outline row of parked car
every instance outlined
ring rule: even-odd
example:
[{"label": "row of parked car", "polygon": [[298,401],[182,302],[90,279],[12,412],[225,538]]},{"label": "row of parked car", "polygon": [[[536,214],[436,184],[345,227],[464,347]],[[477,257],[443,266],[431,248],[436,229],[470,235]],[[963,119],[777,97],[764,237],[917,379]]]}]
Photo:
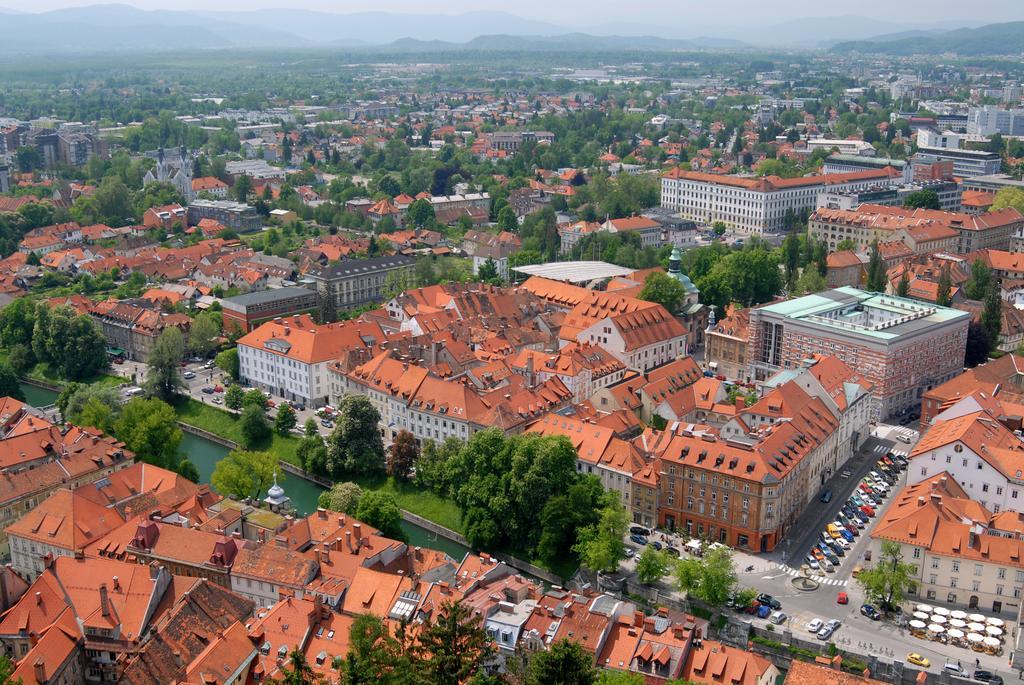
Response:
[{"label": "row of parked car", "polygon": [[877,513],[884,499],[890,492],[899,476],[899,471],[906,468],[907,462],[905,458],[897,455],[888,454],[876,463],[876,468],[863,478],[854,491],[838,512],[835,520],[827,525],[820,535],[819,542],[806,556],[806,563],[811,569],[824,571],[830,573],[835,571],[861,531]]}]

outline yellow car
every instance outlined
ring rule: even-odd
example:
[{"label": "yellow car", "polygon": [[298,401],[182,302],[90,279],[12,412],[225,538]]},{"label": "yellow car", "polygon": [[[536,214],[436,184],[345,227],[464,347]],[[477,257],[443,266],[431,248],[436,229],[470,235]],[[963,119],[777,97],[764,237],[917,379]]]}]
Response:
[{"label": "yellow car", "polygon": [[907,656],[907,661],[913,664],[924,667],[926,668],[930,666],[930,661],[925,657],[917,653],[909,653]]}]

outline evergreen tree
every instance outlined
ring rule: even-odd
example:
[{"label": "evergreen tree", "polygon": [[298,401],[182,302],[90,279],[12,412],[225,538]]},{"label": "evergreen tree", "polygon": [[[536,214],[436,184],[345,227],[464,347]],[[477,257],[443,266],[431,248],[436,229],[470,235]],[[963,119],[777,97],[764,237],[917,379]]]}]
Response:
[{"label": "evergreen tree", "polygon": [[550,646],[549,650],[537,652],[529,663],[527,685],[594,685],[597,675],[590,657],[583,649],[580,643],[563,638]]},{"label": "evergreen tree", "polygon": [[905,270],[901,276],[897,286],[897,295],[901,297],[909,297],[909,291],[910,282],[909,277],[909,270]]},{"label": "evergreen tree", "polygon": [[873,292],[884,292],[886,288],[886,273],[885,266],[880,253],[877,240],[872,243],[870,259],[868,264],[866,290]]},{"label": "evergreen tree", "polygon": [[993,349],[997,348],[999,343],[999,337],[1001,330],[1002,306],[1002,302],[999,285],[993,281],[990,285],[984,301],[984,308],[981,317],[981,324],[985,329],[988,334],[991,347]]},{"label": "evergreen tree", "polygon": [[423,681],[435,685],[460,685],[469,681],[472,676],[483,669],[494,653],[492,643],[469,607],[458,602],[446,602],[441,605],[431,621],[418,635],[415,652],[419,661],[416,670]]},{"label": "evergreen tree", "polygon": [[948,264],[943,267],[937,287],[936,303],[940,306],[949,306],[951,303],[951,278]]}]

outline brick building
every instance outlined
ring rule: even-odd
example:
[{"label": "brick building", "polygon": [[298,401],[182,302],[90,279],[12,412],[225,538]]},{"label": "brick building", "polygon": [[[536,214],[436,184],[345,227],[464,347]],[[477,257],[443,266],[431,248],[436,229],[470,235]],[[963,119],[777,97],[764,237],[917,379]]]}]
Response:
[{"label": "brick building", "polygon": [[919,403],[924,393],[960,373],[963,363],[969,314],[948,308],[929,305],[917,301],[844,287],[754,309],[750,313],[747,359],[751,373],[756,379],[764,379],[781,369],[792,368],[816,354],[836,356],[862,373],[873,386],[875,418],[885,418]]}]

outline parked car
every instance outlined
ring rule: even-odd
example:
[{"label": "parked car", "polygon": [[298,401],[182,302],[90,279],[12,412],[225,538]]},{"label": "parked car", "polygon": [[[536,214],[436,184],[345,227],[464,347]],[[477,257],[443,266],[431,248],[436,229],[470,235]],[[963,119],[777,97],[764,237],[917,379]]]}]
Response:
[{"label": "parked car", "polygon": [[819,562],[815,559],[813,555],[808,554],[806,558],[806,562],[808,566],[812,569],[816,570],[820,568]]},{"label": "parked car", "polygon": [[774,610],[780,610],[782,605],[778,600],[765,593],[761,593],[756,598],[757,602],[761,604],[770,606]]},{"label": "parked car", "polygon": [[805,627],[808,631],[815,634],[823,627],[824,623],[820,618],[815,618],[808,622]]},{"label": "parked car", "polygon": [[1002,677],[987,670],[980,669],[974,671],[973,679],[980,682],[985,682],[997,685],[1002,685],[1003,681]]},{"label": "parked car", "polygon": [[212,386],[206,386],[201,389],[201,393],[208,394],[213,394],[214,390]]},{"label": "parked car", "polygon": [[955,662],[949,661],[947,660],[944,664],[942,670],[956,676],[965,677],[967,676],[967,671],[960,665],[959,661]]},{"label": "parked car", "polygon": [[822,494],[819,499],[820,502],[827,504],[832,501],[833,494],[831,489],[826,489]]},{"label": "parked car", "polygon": [[670,546],[666,546],[663,551],[667,554],[674,557],[679,558],[680,556],[680,550],[674,547]]},{"label": "parked car", "polygon": [[633,548],[628,546],[624,546],[624,553],[627,558],[631,558],[635,555],[635,551],[637,551]]},{"label": "parked car", "polygon": [[219,405],[223,403],[223,399],[222,398],[218,396],[214,396],[211,401],[215,404]]},{"label": "parked car", "polygon": [[881,614],[874,606],[869,604],[861,605],[860,613],[865,616],[872,620],[876,621],[881,619]]},{"label": "parked car", "polygon": [[633,534],[645,536],[650,535],[650,530],[642,526],[634,525],[629,528],[631,534]]},{"label": "parked car", "polygon": [[817,634],[817,638],[823,640],[828,640],[836,631],[840,625],[840,621],[833,619],[828,622],[821,628]]},{"label": "parked car", "polygon": [[784,612],[778,611],[774,611],[769,617],[769,622],[776,625],[780,625],[784,623],[788,620],[788,616]]},{"label": "parked car", "polygon": [[772,609],[769,605],[765,604],[760,604],[757,609],[757,614],[756,614],[758,618],[766,618],[771,614]]},{"label": "parked car", "polygon": [[321,421],[321,425],[326,428],[331,429],[333,429],[334,426],[332,421],[326,419],[322,419]]},{"label": "parked car", "polygon": [[930,667],[930,661],[925,657],[918,653],[912,652],[907,655],[906,659],[909,663],[920,666],[926,668]]},{"label": "parked car", "polygon": [[185,379],[192,379],[196,377],[195,373],[191,371],[186,371],[181,375]]},{"label": "parked car", "polygon": [[649,544],[657,551],[661,551],[662,547],[663,547],[662,543],[661,543],[657,541],[651,541]]},{"label": "parked car", "polygon": [[839,592],[837,595],[837,604],[844,605],[849,604],[849,598],[847,592]]},{"label": "parked car", "polygon": [[648,544],[648,540],[646,537],[636,534],[630,535],[630,540],[636,544],[645,546]]}]

